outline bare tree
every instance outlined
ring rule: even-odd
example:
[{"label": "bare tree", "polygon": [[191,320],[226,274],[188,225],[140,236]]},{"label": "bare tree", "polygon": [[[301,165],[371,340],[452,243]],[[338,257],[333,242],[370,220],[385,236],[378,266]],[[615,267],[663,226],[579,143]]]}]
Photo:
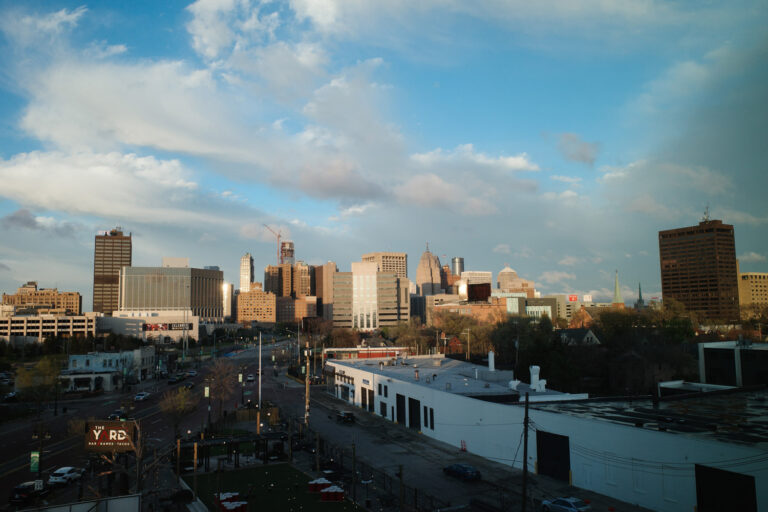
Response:
[{"label": "bare tree", "polygon": [[214,364],[211,373],[211,387],[210,391],[212,400],[219,402],[219,409],[218,416],[221,417],[224,400],[230,398],[235,391],[237,374],[235,366],[229,361],[225,359],[218,359]]},{"label": "bare tree", "polygon": [[179,426],[182,419],[188,414],[195,410],[199,401],[199,397],[193,394],[190,390],[184,387],[165,392],[162,397],[159,404],[161,410],[168,416],[172,423],[174,428],[174,433],[178,438],[179,432]]}]

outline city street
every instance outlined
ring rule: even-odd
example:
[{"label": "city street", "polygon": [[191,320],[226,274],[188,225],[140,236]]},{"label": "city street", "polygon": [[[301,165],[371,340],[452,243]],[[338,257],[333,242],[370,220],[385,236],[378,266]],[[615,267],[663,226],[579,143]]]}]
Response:
[{"label": "city street", "polygon": [[[325,384],[312,386],[309,426],[324,442],[345,451],[345,467],[351,467],[351,448],[354,443],[358,463],[384,473],[395,479],[402,465],[404,485],[453,506],[466,505],[474,499],[507,510],[516,510],[519,505],[522,473],[508,466],[484,459],[437,441],[360,409],[351,407],[327,393]],[[42,416],[43,423],[51,432],[51,440],[44,440],[41,461],[44,479],[55,468],[65,465],[83,466],[89,458],[83,447],[83,435],[67,435],[67,421],[73,418],[104,418],[121,405],[129,402],[134,408],[128,414],[139,422],[151,459],[152,447],[167,448],[173,445],[174,435],[172,424],[161,411],[158,402],[163,392],[181,384],[170,385],[165,380],[144,382],[137,388],[153,393],[148,401],[133,403],[134,392],[124,394],[60,403],[60,414],[56,418],[49,409]],[[273,402],[281,408],[281,420],[292,418],[304,422],[304,385],[286,375],[284,367],[275,374],[272,361],[272,349],[295,354],[295,341],[287,340],[263,348],[263,400]],[[29,451],[39,448],[39,441],[31,439],[31,431],[37,424],[28,420],[2,426],[0,447],[7,455],[0,467],[0,490],[6,497],[14,485],[33,478],[29,470]],[[574,488],[549,478],[531,475],[528,494],[538,503],[543,498],[576,495],[601,505],[597,510],[642,510],[636,507]],[[208,401],[202,398],[204,382],[212,366],[206,363],[198,371],[198,375],[183,382],[195,382],[194,392],[200,399],[197,409],[184,418],[180,426],[181,435],[204,429],[208,418]],[[481,481],[466,482],[445,475],[441,468],[457,462],[472,464],[484,475]],[[252,348],[227,358],[244,374],[258,374],[258,348]],[[233,411],[242,400],[258,401],[258,378],[236,390],[224,406],[224,410]],[[50,494],[49,503],[64,503],[77,500],[78,485],[74,484]],[[342,424],[336,421],[336,413],[342,410],[352,411],[356,418],[354,424]],[[305,470],[314,469],[313,456],[305,456]],[[87,477],[84,483],[84,497],[93,497]],[[214,420],[219,409],[215,405],[212,412]],[[297,453],[297,464],[303,457]]]}]

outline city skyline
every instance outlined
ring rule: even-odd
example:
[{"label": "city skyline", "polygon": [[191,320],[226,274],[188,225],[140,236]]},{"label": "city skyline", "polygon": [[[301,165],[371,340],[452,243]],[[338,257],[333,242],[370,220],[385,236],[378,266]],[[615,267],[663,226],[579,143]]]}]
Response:
[{"label": "city skyline", "polygon": [[467,270],[499,271],[507,264],[545,293],[576,293],[611,298],[613,270],[620,270],[623,299],[632,304],[640,281],[647,297],[661,295],[657,231],[696,224],[709,204],[712,217],[735,226],[736,250],[742,272],[766,271],[768,213],[760,195],[767,149],[760,139],[768,124],[765,67],[760,63],[768,43],[761,31],[768,15],[758,2],[718,2],[687,9],[673,2],[657,2],[640,9],[624,3],[577,2],[567,11],[511,1],[507,4],[408,4],[326,2],[323,10],[312,2],[151,4],[139,8],[61,1],[0,4],[3,62],[0,103],[0,290],[10,292],[31,279],[48,288],[79,291],[90,311],[95,233],[120,225],[133,236],[133,265],[155,266],[162,256],[185,255],[194,267],[220,265],[228,282],[237,283],[240,256],[253,253],[257,282],[266,266],[275,264],[276,242],[265,223],[295,242],[295,258],[317,266],[331,259],[343,270],[372,250],[410,253],[408,273],[412,277],[426,241],[444,265],[454,256],[465,257]]}]

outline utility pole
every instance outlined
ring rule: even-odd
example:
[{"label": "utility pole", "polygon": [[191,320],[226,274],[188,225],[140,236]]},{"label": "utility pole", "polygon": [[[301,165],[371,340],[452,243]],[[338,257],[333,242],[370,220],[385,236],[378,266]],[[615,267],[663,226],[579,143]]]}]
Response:
[{"label": "utility pole", "polygon": [[352,443],[352,499],[353,503],[356,503],[356,448],[355,443]]},{"label": "utility pole", "polygon": [[467,339],[467,360],[471,360],[470,338],[470,329],[468,328],[466,329]]},{"label": "utility pole", "polygon": [[529,393],[526,391],[525,398],[525,409],[523,427],[524,430],[523,435],[524,439],[523,444],[524,451],[523,458],[522,491],[522,512],[526,512],[527,500],[527,486],[528,470],[527,466],[528,452],[528,434],[529,412]]},{"label": "utility pole", "polygon": [[305,377],[305,424],[308,428],[309,423],[310,403],[310,368],[309,359],[310,351],[308,338],[306,344],[306,358],[305,362],[306,366]]},{"label": "utility pole", "polygon": [[261,411],[262,401],[262,393],[261,395],[262,387],[262,341],[261,330],[259,333],[259,356],[258,354],[259,359],[258,378],[258,406],[259,412]]}]

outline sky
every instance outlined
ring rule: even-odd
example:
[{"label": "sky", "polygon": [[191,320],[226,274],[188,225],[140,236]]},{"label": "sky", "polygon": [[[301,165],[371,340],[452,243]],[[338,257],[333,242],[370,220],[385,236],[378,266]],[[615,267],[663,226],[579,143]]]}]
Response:
[{"label": "sky", "polygon": [[11,293],[24,282],[35,279],[41,287],[81,292],[86,310],[91,308],[94,234],[118,226],[133,234],[133,265],[158,266],[163,256],[189,257],[192,266],[218,265],[237,287],[240,256],[249,251],[254,256],[257,280],[276,259],[276,241],[265,224],[295,243],[297,258],[314,265],[334,260],[343,272],[366,251],[407,251],[411,278],[427,243],[444,264],[461,255],[468,270],[500,271],[507,264],[545,293],[591,293],[596,300],[612,298],[614,270],[618,270],[624,299],[632,303],[642,282],[644,299],[660,295],[657,231],[697,224],[708,207],[711,217],[734,225],[741,271],[768,271],[768,204],[764,199],[768,176],[768,11],[763,0],[691,1],[643,0],[420,0],[304,0],[272,1],[240,0],[71,2],[70,1],[0,1],[0,291]]}]

